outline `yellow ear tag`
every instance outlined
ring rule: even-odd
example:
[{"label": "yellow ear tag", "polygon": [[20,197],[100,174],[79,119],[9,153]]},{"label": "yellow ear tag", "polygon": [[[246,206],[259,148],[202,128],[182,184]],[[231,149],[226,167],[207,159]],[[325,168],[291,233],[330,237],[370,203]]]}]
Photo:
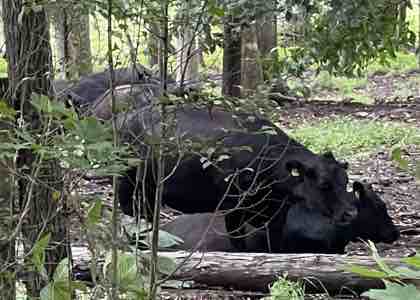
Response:
[{"label": "yellow ear tag", "polygon": [[299,169],[293,168],[291,171],[291,175],[295,177],[301,176],[300,175],[300,174],[298,170]]}]

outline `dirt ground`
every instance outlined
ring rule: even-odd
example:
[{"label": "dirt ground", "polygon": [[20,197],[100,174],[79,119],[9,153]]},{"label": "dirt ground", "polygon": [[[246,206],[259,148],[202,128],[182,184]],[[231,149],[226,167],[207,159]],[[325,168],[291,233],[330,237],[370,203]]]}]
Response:
[{"label": "dirt ground", "polygon": [[[377,248],[382,256],[402,257],[412,255],[420,248],[420,182],[416,183],[416,179],[405,171],[401,170],[390,160],[389,149],[384,149],[371,153],[368,157],[350,160],[349,176],[351,180],[357,180],[371,183],[375,189],[387,204],[390,214],[401,231],[401,238],[392,245],[377,244]],[[325,101],[298,101],[285,104],[281,116],[281,124],[285,127],[293,127],[304,121],[313,121],[342,115],[365,119],[404,122],[418,128],[420,133],[420,99],[418,89],[413,90],[411,94],[404,98],[386,97],[392,88],[384,88],[379,75],[374,81],[381,97],[377,98],[374,105],[365,105],[347,102]],[[99,181],[87,181],[83,189],[83,194],[102,193],[109,194],[109,186],[103,184]],[[420,163],[420,146],[409,145],[406,150],[405,156],[410,162],[412,168],[415,162]],[[362,243],[350,243],[347,248],[348,255],[368,255],[368,251]],[[260,298],[262,294],[248,295],[233,294],[221,296],[225,299],[241,299]],[[215,297],[207,297],[203,294],[180,297],[191,299],[219,299]],[[328,299],[325,295],[316,299]],[[388,99],[381,102],[379,98]],[[396,80],[403,79],[399,76]],[[169,292],[167,299],[171,297]],[[348,296],[342,299],[349,299]]]}]

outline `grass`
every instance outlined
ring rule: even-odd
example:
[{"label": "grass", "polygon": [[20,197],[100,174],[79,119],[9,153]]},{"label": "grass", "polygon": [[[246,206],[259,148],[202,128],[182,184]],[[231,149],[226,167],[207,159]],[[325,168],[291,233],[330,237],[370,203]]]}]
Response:
[{"label": "grass", "polygon": [[303,284],[300,282],[294,282],[287,280],[286,276],[279,277],[277,281],[270,287],[270,296],[265,299],[276,300],[304,300],[305,294]]},{"label": "grass", "polygon": [[367,88],[368,81],[366,75],[365,77],[357,78],[337,77],[330,75],[327,71],[322,71],[316,78],[313,87],[315,89],[327,90],[335,92],[340,96],[344,98],[352,98],[358,102],[367,103],[370,101],[368,96],[359,93],[354,90]]},{"label": "grass", "polygon": [[360,120],[348,117],[343,117],[334,119],[324,120],[318,123],[314,124],[309,123],[295,129],[288,131],[292,136],[317,153],[333,150],[336,155],[342,158],[366,153],[375,149],[381,146],[391,147],[398,144],[420,144],[420,129],[403,124],[378,121]]},{"label": "grass", "polygon": [[401,73],[410,71],[418,68],[418,63],[415,54],[408,51],[402,51],[396,54],[396,58],[389,60],[389,65],[382,65],[376,61],[369,65],[367,69],[367,73],[369,74],[382,73],[386,74],[387,73]]}]

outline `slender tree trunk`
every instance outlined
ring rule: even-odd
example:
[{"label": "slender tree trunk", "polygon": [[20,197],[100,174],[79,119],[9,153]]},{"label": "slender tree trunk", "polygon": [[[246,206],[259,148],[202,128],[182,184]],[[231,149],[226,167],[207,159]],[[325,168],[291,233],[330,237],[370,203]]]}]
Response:
[{"label": "slender tree trunk", "polygon": [[50,11],[52,22],[54,26],[57,55],[57,59],[59,63],[58,69],[60,77],[71,79],[92,73],[93,69],[92,60],[90,34],[89,12],[79,3],[74,2],[69,4],[61,3],[57,3]]},{"label": "slender tree trunk", "polygon": [[75,63],[77,67],[79,76],[83,76],[89,74],[93,72],[92,57],[91,48],[90,33],[89,12],[86,8],[85,10],[80,3],[77,6],[76,15],[72,19],[72,31],[78,44],[78,48],[74,47],[77,51]]},{"label": "slender tree trunk", "polygon": [[[5,159],[1,158],[0,161],[0,288],[0,299],[7,300],[16,300],[16,281],[14,264],[15,262],[15,239],[11,238],[15,225],[13,217],[14,207],[15,201],[14,197],[13,178],[10,171],[13,170],[13,161],[9,159]],[[0,143],[11,142],[7,133],[8,128],[7,124],[0,122]]]},{"label": "slender tree trunk", "polygon": [[159,24],[158,24],[154,22],[150,24],[150,31],[148,35],[148,44],[147,46],[148,50],[148,54],[150,67],[153,67],[159,64],[159,40],[158,36],[159,30]]},{"label": "slender tree trunk", "polygon": [[224,26],[224,45],[223,68],[223,84],[222,91],[223,95],[227,96],[240,97],[241,71],[241,38],[240,31],[237,26],[236,29],[231,23],[233,18],[230,16],[228,16],[225,21]]},{"label": "slender tree trunk", "polygon": [[183,27],[179,32],[177,39],[177,65],[176,80],[182,85],[184,81],[188,81],[193,79],[197,79],[198,75],[199,63],[199,59],[200,59],[198,51],[196,33],[194,30],[195,25],[190,21],[190,17],[188,14],[188,12],[196,2],[194,1],[190,1],[185,3],[184,4],[183,9],[185,12],[185,23]]},{"label": "slender tree trunk", "polygon": [[[33,10],[24,8],[23,0],[3,0],[5,31],[9,80],[11,93],[9,97],[11,104],[20,112],[18,126],[24,125],[35,137],[39,136],[37,143],[42,143],[42,129],[41,118],[30,102],[30,98],[33,93],[48,95],[50,90],[51,58],[51,53],[49,41],[49,29],[47,17],[44,9]],[[30,253],[35,243],[47,233],[51,234],[50,245],[45,252],[45,268],[50,279],[57,264],[67,255],[66,236],[66,219],[60,206],[62,205],[62,175],[56,161],[51,159],[45,160],[41,154],[36,154],[28,149],[18,153],[17,166],[21,176],[19,180],[19,200],[21,216],[24,220],[22,227],[25,253]],[[40,274],[33,272],[26,283],[28,296],[38,297],[41,289],[45,284],[45,279]]]},{"label": "slender tree trunk", "polygon": [[248,26],[243,28],[241,34],[242,38],[241,43],[242,47],[241,76],[242,96],[246,97],[250,95],[256,91],[258,85],[263,82],[263,75],[261,63],[261,59],[259,50],[258,46],[256,24],[251,24]]},{"label": "slender tree trunk", "polygon": [[[0,299],[9,300],[16,300],[16,279],[14,266],[15,258],[15,239],[11,238],[13,230],[15,227],[13,216],[15,200],[13,196],[13,178],[10,172],[13,168],[13,160],[0,158],[0,288]],[[10,142],[8,134],[7,134],[9,126],[4,122],[0,120],[0,144],[3,143]],[[3,47],[4,41],[3,7],[3,3],[0,3],[1,15],[2,16],[0,30],[1,39],[0,37],[1,48]],[[1,97],[4,97],[3,92],[6,90],[1,89],[2,93]]]},{"label": "slender tree trunk", "polygon": [[260,52],[262,63],[264,78],[264,80],[268,80],[271,74],[276,74],[278,70],[275,68],[278,54],[276,49],[277,45],[277,27],[276,16],[273,8],[273,12],[269,12],[259,19],[256,23],[257,34],[258,44],[258,48]]}]

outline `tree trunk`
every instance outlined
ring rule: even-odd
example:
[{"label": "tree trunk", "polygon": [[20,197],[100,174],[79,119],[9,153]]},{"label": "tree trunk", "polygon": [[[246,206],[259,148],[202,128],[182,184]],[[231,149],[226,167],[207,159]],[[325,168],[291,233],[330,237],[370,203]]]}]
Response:
[{"label": "tree trunk", "polygon": [[223,67],[223,81],[222,94],[225,96],[240,97],[241,91],[240,92],[241,76],[241,39],[240,30],[238,26],[231,24],[232,17],[228,16],[224,24],[224,44]]},{"label": "tree trunk", "polygon": [[89,12],[79,3],[71,3],[67,5],[63,3],[57,3],[51,10],[51,19],[54,26],[56,46],[57,50],[57,58],[59,65],[60,77],[65,78],[72,79],[92,73],[93,69],[91,50],[90,33]]},{"label": "tree trunk", "polygon": [[256,26],[258,43],[258,47],[262,61],[263,72],[264,76],[264,80],[270,79],[270,74],[276,74],[278,70],[275,68],[278,54],[276,49],[277,45],[277,26],[276,17],[273,7],[273,12],[269,12],[262,17],[256,22]]},{"label": "tree trunk", "polygon": [[159,65],[159,55],[158,51],[160,42],[158,37],[159,29],[159,25],[154,22],[150,24],[150,31],[148,35],[148,46],[147,44],[148,51],[149,63],[152,68],[157,65]]},{"label": "tree trunk", "polygon": [[241,43],[242,47],[241,74],[241,81],[242,91],[241,96],[246,97],[252,94],[256,91],[258,85],[262,83],[263,79],[263,74],[261,64],[260,54],[258,46],[257,37],[256,27],[255,23],[243,28],[241,34],[242,38]]},{"label": "tree trunk", "polygon": [[55,66],[55,72],[56,78],[64,79],[68,77],[66,73],[67,52],[66,37],[68,35],[67,24],[66,20],[67,16],[66,10],[57,4],[58,5],[50,5],[48,10],[50,23],[52,24],[54,31],[55,48],[54,50],[56,63]]},{"label": "tree trunk", "polygon": [[75,64],[77,67],[79,77],[93,73],[92,56],[91,50],[90,31],[90,20],[89,11],[85,8],[79,3],[76,7],[77,9],[75,15],[71,14],[74,17],[71,19],[73,38],[75,38],[77,42],[74,48],[76,52],[75,58],[76,56]]},{"label": "tree trunk", "polygon": [[196,33],[194,30],[195,25],[188,14],[188,12],[194,4],[194,1],[184,3],[183,9],[185,12],[185,23],[179,31],[177,39],[177,66],[176,79],[180,85],[183,85],[184,81],[189,81],[198,77],[199,61],[200,57],[198,51]]},{"label": "tree trunk", "polygon": [[[14,197],[13,179],[11,175],[11,170],[13,170],[13,162],[9,159],[0,158],[0,288],[0,299],[8,300],[12,300],[16,299],[16,281],[14,264],[15,260],[15,239],[11,237],[16,225],[13,218],[14,204],[15,204]],[[10,142],[7,132],[8,126],[4,123],[0,121],[0,143]]]},{"label": "tree trunk", "polygon": [[[11,92],[9,96],[10,102],[16,109],[21,111],[19,124],[24,124],[34,137],[41,136],[42,130],[41,118],[30,102],[32,93],[48,95],[50,91],[51,57],[48,20],[44,9],[31,10],[27,9],[23,12],[24,7],[23,0],[3,0],[5,31],[8,66],[9,84]],[[57,264],[67,255],[66,230],[66,219],[61,208],[63,200],[62,193],[62,175],[56,161],[51,159],[45,161],[42,156],[29,150],[23,150],[18,153],[17,166],[20,173],[19,184],[19,202],[21,215],[24,219],[22,228],[25,253],[30,253],[33,249],[34,244],[47,233],[51,233],[50,246],[46,249],[45,268],[50,279]],[[38,297],[41,289],[46,283],[40,274],[34,272],[26,283],[28,296]],[[25,257],[30,261],[30,256]],[[36,142],[41,144],[42,140]]]}]

